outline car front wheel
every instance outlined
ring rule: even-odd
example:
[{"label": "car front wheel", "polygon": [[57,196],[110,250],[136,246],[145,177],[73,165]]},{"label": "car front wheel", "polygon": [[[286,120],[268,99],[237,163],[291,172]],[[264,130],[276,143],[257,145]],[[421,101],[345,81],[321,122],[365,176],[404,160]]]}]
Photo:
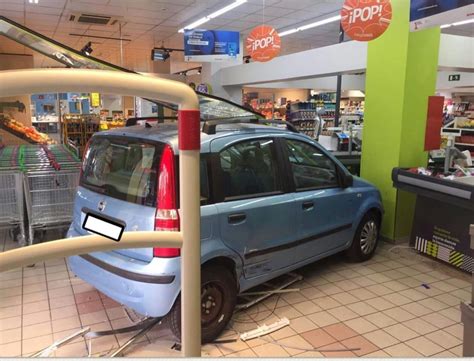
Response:
[{"label": "car front wheel", "polygon": [[351,260],[362,262],[371,258],[375,252],[378,243],[380,232],[380,218],[376,212],[369,212],[364,216],[359,225],[356,232],[351,246],[347,252]]}]

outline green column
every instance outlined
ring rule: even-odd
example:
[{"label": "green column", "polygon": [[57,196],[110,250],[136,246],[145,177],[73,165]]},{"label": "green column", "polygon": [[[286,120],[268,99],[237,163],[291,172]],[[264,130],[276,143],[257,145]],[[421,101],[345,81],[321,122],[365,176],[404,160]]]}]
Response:
[{"label": "green column", "polygon": [[409,0],[392,0],[393,15],[392,22],[386,32],[379,38],[368,44],[366,83],[366,96],[361,173],[362,177],[374,183],[381,190],[385,211],[381,234],[390,239],[401,239],[409,235],[414,211],[414,196],[397,190],[392,186],[391,175],[393,167],[404,167],[427,166],[427,153],[423,151],[427,111],[428,96],[434,95],[436,85],[440,31],[439,27],[416,32],[409,32]]}]

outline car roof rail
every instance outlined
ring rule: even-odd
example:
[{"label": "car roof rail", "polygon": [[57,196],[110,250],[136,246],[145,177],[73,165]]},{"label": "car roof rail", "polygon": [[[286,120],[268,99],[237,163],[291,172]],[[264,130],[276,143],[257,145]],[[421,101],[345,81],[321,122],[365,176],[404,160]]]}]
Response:
[{"label": "car roof rail", "polygon": [[202,132],[209,135],[216,134],[216,129],[217,125],[232,124],[257,124],[266,125],[270,124],[281,125],[286,125],[287,130],[295,133],[299,133],[296,127],[292,124],[288,122],[279,120],[273,120],[250,118],[245,119],[230,119],[208,120],[204,120],[203,123]]},{"label": "car roof rail", "polygon": [[165,116],[157,117],[151,116],[153,117],[138,117],[128,118],[126,122],[126,127],[135,126],[140,121],[145,121],[146,125],[148,121],[152,122],[156,121],[158,123],[164,123],[165,120],[177,120],[177,117],[169,116]]}]

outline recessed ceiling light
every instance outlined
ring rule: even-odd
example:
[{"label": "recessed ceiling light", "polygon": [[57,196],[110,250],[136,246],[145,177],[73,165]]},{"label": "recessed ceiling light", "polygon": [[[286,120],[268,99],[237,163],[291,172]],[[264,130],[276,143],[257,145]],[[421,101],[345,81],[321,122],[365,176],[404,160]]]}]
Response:
[{"label": "recessed ceiling light", "polygon": [[279,34],[280,37],[292,34],[301,31],[321,26],[330,23],[338,21],[340,21],[341,17],[340,15],[337,15],[332,17],[315,22],[296,28],[284,31],[280,33]]},{"label": "recessed ceiling light", "polygon": [[183,30],[190,30],[195,28],[231,10],[247,2],[247,0],[237,0],[232,3],[206,16],[182,28],[177,32],[182,33],[185,31]]},{"label": "recessed ceiling light", "polygon": [[29,3],[32,4],[38,4],[39,2],[39,0],[29,0]]}]

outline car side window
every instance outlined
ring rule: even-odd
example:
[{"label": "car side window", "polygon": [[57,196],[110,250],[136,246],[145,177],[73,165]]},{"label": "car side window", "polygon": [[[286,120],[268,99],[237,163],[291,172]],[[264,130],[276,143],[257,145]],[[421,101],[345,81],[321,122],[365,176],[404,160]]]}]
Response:
[{"label": "car side window", "polygon": [[327,156],[314,146],[300,141],[287,139],[286,141],[289,160],[292,169],[295,186],[297,191],[320,188],[324,188],[339,187],[338,181],[336,164]]},{"label": "car side window", "polygon": [[205,157],[201,157],[200,162],[200,193],[201,205],[206,204],[208,203],[209,199],[209,188],[208,175],[207,160]]},{"label": "car side window", "polygon": [[225,198],[238,197],[249,197],[264,194],[278,192],[282,190],[280,179],[277,168],[275,146],[274,141],[270,139],[260,139],[244,141],[233,145],[223,150],[219,154],[221,171],[222,171]]}]

